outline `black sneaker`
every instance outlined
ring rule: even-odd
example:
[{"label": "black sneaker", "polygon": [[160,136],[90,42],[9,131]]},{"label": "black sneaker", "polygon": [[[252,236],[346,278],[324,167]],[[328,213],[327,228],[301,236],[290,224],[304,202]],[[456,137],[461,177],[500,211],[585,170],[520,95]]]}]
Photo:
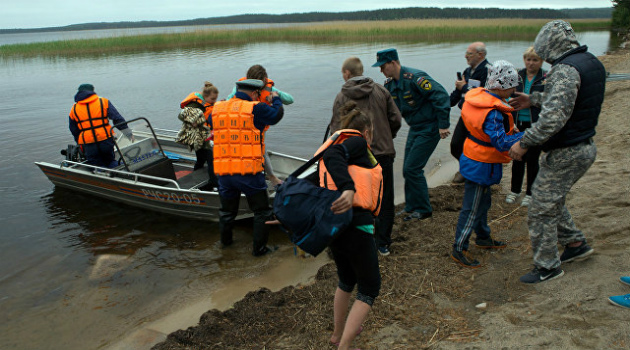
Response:
[{"label": "black sneaker", "polygon": [[564,275],[564,271],[559,266],[553,269],[549,269],[541,268],[535,266],[532,271],[522,276],[519,280],[523,283],[532,284],[552,280],[560,277]]},{"label": "black sneaker", "polygon": [[585,259],[594,252],[594,249],[587,245],[585,241],[582,241],[582,243],[580,246],[574,247],[565,246],[565,248],[560,258],[561,262],[566,263],[570,262],[583,260]]},{"label": "black sneaker", "polygon": [[482,249],[501,249],[506,247],[507,245],[506,243],[501,241],[495,240],[491,238],[486,238],[488,239],[477,239],[475,242],[475,246]]},{"label": "black sneaker", "polygon": [[412,213],[404,218],[403,217],[403,221],[409,221],[415,219],[420,220],[424,220],[429,218],[432,217],[432,212],[424,213],[414,212]]},{"label": "black sneaker", "polygon": [[469,258],[462,252],[461,251],[457,251],[454,249],[451,254],[451,258],[462,266],[470,268],[476,268],[480,267],[480,262],[475,259]]}]

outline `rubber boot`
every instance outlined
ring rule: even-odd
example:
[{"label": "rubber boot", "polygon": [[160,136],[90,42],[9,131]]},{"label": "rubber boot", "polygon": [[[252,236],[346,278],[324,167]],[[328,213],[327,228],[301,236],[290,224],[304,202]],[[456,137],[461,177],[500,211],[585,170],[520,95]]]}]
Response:
[{"label": "rubber boot", "polygon": [[264,190],[247,197],[249,208],[254,212],[253,235],[253,249],[252,254],[255,256],[260,256],[265,254],[271,250],[266,246],[269,234],[269,226],[264,223],[272,218],[272,210],[269,203],[268,191]]},{"label": "rubber boot", "polygon": [[221,236],[221,243],[225,246],[230,246],[233,242],[233,228],[235,224],[235,219],[237,215],[240,201],[240,196],[228,199],[221,197],[220,198],[221,207],[219,211],[219,224]]}]

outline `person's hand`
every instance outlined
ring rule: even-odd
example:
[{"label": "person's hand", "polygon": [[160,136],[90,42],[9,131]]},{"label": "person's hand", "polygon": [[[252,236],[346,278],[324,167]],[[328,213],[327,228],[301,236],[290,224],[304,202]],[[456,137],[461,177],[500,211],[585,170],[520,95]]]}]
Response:
[{"label": "person's hand", "polygon": [[523,157],[528,150],[529,149],[523,148],[521,146],[520,141],[519,141],[512,146],[508,153],[511,158],[518,161],[522,161]]},{"label": "person's hand", "polygon": [[449,129],[439,129],[439,132],[441,139],[444,139],[450,135],[450,133]]},{"label": "person's hand", "polygon": [[519,110],[529,108],[531,105],[530,99],[528,94],[525,94],[521,92],[515,92],[514,94],[515,96],[510,98],[508,102],[515,110]]},{"label": "person's hand", "polygon": [[456,88],[456,89],[461,91],[464,86],[465,86],[467,82],[463,79],[461,80],[456,80],[455,84]]},{"label": "person's hand", "polygon": [[341,214],[351,209],[352,207],[353,199],[355,192],[352,190],[345,190],[338,199],[333,202],[331,208],[334,214]]},{"label": "person's hand", "polygon": [[280,221],[276,219],[273,220],[265,221],[265,224],[270,225],[279,225],[280,223]]}]

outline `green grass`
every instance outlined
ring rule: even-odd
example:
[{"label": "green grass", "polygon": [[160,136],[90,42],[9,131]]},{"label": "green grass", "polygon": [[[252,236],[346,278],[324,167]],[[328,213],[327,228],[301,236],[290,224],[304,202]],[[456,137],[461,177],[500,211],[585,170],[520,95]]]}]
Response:
[{"label": "green grass", "polygon": [[[375,21],[345,22],[327,22],[293,27],[239,30],[219,30],[207,29],[184,33],[160,34],[60,41],[28,44],[15,44],[0,46],[0,57],[73,56],[134,52],[144,52],[191,48],[235,45],[256,42],[311,42],[315,43],[372,42],[456,42],[476,40],[533,40],[541,27],[548,20],[540,19],[495,19],[479,20],[432,19],[426,20]],[[576,31],[595,30],[607,30],[610,26],[610,20],[575,20],[571,22]]]}]

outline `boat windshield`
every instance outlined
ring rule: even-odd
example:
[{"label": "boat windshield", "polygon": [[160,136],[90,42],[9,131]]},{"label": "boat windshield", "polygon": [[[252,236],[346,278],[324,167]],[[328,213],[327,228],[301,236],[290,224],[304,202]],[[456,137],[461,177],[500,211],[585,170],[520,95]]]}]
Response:
[{"label": "boat windshield", "polygon": [[132,133],[122,132],[116,128],[115,138],[117,158],[121,167],[131,172],[135,172],[168,158],[162,149],[152,128],[148,120],[144,118],[138,118],[126,122],[127,127],[132,130]]}]

